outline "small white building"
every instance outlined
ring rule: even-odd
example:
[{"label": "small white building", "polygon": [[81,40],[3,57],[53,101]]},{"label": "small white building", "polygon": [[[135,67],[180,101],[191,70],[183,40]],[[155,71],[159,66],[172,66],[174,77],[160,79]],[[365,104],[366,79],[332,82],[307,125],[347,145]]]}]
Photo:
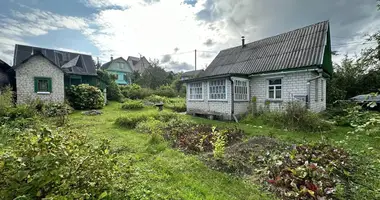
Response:
[{"label": "small white building", "polygon": [[225,119],[230,120],[247,112],[250,102],[254,101],[258,109],[266,107],[272,110],[280,110],[284,108],[287,102],[296,101],[302,101],[311,111],[318,112],[326,110],[326,79],[332,75],[331,47],[329,21],[319,23],[275,36],[246,44],[242,36],[242,45],[221,51],[207,68],[195,78],[183,80],[187,86],[187,113],[192,114],[218,115]]}]

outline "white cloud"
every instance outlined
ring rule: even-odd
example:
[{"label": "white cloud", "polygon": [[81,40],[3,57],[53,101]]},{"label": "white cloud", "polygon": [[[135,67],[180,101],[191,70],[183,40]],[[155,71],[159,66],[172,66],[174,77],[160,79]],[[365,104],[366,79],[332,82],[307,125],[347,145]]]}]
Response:
[{"label": "white cloud", "polygon": [[[179,48],[178,54],[172,55],[172,64],[177,63],[185,66],[183,63],[194,65],[194,49],[209,50],[214,50],[213,47],[208,47],[204,45],[205,41],[211,39],[216,42],[223,42],[227,35],[224,35],[219,23],[212,24],[220,29],[211,30],[208,23],[196,19],[196,14],[202,7],[200,3],[193,6],[182,3],[179,1],[163,0],[159,2],[151,4],[139,4],[124,10],[116,9],[111,9],[100,11],[92,22],[97,26],[97,31],[87,34],[90,39],[99,49],[102,53],[101,60],[109,60],[110,55],[126,57],[132,55],[137,56],[139,53],[149,58],[155,58],[161,60],[165,54],[174,54],[173,49]],[[206,58],[198,57],[198,63],[210,63],[213,58]],[[168,69],[172,68],[175,70],[189,68],[189,67],[181,67],[166,65]],[[180,54],[185,51],[189,53]]]},{"label": "white cloud", "polygon": [[10,64],[12,64],[8,62],[13,59],[13,55],[15,44],[28,44],[22,39],[25,37],[29,37],[45,35],[49,33],[49,31],[64,29],[81,30],[87,33],[91,33],[91,29],[88,28],[88,24],[87,20],[82,18],[69,16],[60,15],[50,12],[32,8],[26,6],[20,5],[28,11],[26,12],[15,11],[13,9],[10,16],[3,15],[0,19],[0,59],[3,59]]}]

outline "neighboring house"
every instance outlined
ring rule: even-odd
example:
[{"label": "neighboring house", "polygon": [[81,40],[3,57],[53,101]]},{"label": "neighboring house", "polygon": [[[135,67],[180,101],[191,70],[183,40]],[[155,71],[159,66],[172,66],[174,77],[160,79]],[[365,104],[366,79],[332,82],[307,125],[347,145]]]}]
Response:
[{"label": "neighboring house", "polygon": [[133,74],[133,70],[129,63],[124,58],[120,57],[114,60],[112,56],[110,61],[101,66],[101,69],[105,70],[116,77],[115,82],[120,85],[124,85],[131,84],[132,74]]},{"label": "neighboring house", "polygon": [[58,102],[64,102],[64,88],[73,85],[78,85],[83,83],[95,86],[99,85],[99,81],[97,77],[96,67],[90,55],[81,54],[62,51],[22,45],[16,45],[14,57],[14,69],[16,73],[17,103],[24,103],[31,99],[39,98],[43,100]]},{"label": "neighboring house", "polygon": [[127,61],[130,65],[132,67],[133,71],[136,71],[140,73],[140,74],[144,72],[147,68],[151,66],[151,65],[148,60],[144,57],[138,58],[137,57],[129,56],[127,60]]},{"label": "neighboring house", "polygon": [[5,62],[1,60],[0,61],[0,88],[8,85],[15,89],[15,74],[13,69]]},{"label": "neighboring house", "polygon": [[181,74],[181,80],[185,80],[198,77],[200,74],[204,72],[203,68],[202,70],[198,70],[185,72]]},{"label": "neighboring house", "polygon": [[250,102],[255,102],[258,109],[266,107],[271,110],[280,110],[284,108],[287,102],[296,101],[301,101],[311,110],[317,112],[325,110],[326,106],[326,78],[330,77],[332,73],[330,30],[328,20],[319,23],[275,36],[246,44],[242,36],[242,45],[221,51],[203,73],[196,78],[183,81],[187,84],[187,113],[192,114],[199,114],[218,115],[229,120],[247,112]]}]

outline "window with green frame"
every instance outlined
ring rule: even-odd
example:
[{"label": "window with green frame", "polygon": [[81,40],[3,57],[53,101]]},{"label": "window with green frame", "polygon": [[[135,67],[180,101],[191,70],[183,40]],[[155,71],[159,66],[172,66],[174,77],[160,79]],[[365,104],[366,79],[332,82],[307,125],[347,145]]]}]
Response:
[{"label": "window with green frame", "polygon": [[52,90],[52,82],[51,78],[41,77],[35,77],[34,80],[35,91],[36,93],[41,92],[50,92],[51,94]]}]

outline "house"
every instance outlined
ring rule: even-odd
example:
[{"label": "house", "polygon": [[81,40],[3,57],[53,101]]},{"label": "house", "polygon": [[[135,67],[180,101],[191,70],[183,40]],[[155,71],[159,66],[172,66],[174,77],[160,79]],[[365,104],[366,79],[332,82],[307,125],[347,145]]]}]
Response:
[{"label": "house", "polygon": [[102,69],[106,71],[115,76],[116,79],[115,82],[120,85],[124,85],[131,84],[132,74],[133,74],[133,70],[131,66],[128,61],[121,57],[115,59],[114,60],[112,56],[110,61],[101,66],[101,70]]},{"label": "house", "polygon": [[185,80],[198,77],[202,72],[204,72],[203,68],[202,70],[200,70],[188,71],[181,74],[181,80]]},{"label": "house", "polygon": [[5,62],[1,60],[0,61],[0,88],[1,88],[8,85],[15,89],[15,73],[13,69]]},{"label": "house", "polygon": [[131,56],[130,55],[127,59],[127,61],[130,65],[132,67],[133,71],[136,71],[140,73],[140,74],[144,72],[147,68],[151,66],[151,65],[147,59],[144,56],[140,58],[135,57]]},{"label": "house", "polygon": [[246,113],[251,102],[258,108],[266,108],[272,110],[280,110],[284,108],[287,102],[296,101],[303,102],[311,111],[318,112],[325,110],[326,106],[326,79],[330,77],[333,71],[331,57],[331,44],[329,22],[325,21],[285,33],[246,44],[243,36],[242,45],[220,51],[209,67],[196,78],[184,80],[187,86],[187,113],[192,114],[199,114],[216,115],[228,120],[238,117]]},{"label": "house", "polygon": [[73,85],[78,85],[83,83],[95,86],[99,85],[99,81],[97,77],[96,67],[90,55],[82,54],[50,49],[21,45],[16,44],[14,56],[14,68],[16,75],[17,101],[19,103],[24,103],[29,100],[38,98],[42,100],[57,102],[64,102],[64,88]]}]

